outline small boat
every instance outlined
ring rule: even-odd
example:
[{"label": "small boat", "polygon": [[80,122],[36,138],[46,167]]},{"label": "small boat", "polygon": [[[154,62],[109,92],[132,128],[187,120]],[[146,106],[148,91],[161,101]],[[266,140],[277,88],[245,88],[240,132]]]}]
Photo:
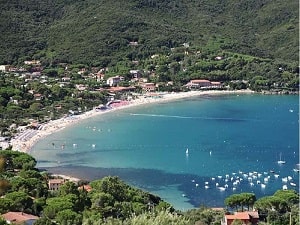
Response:
[{"label": "small boat", "polygon": [[290,182],[291,187],[292,186],[296,186],[296,184],[292,182]]},{"label": "small boat", "polygon": [[189,154],[189,152],[188,148],[187,148],[185,153],[188,154]]},{"label": "small boat", "polygon": [[209,189],[209,186],[207,185],[205,185],[205,189]]},{"label": "small boat", "polygon": [[287,185],[283,185],[282,188],[283,190],[287,190],[287,188],[288,190]]},{"label": "small boat", "polygon": [[292,170],[295,172],[300,172],[300,164],[298,164],[300,163],[296,164],[295,168]]},{"label": "small boat", "polygon": [[219,187],[217,188],[221,191],[225,191],[227,189],[224,187]]},{"label": "small boat", "polygon": [[265,188],[267,186],[265,184],[261,184],[261,188]]},{"label": "small boat", "polygon": [[285,161],[281,159],[281,152],[280,155],[280,160],[277,161],[278,164],[285,164],[286,162]]}]

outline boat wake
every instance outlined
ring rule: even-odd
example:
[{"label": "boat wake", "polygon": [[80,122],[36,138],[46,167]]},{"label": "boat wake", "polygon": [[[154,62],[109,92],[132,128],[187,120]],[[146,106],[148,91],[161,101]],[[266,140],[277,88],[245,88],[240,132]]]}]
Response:
[{"label": "boat wake", "polygon": [[237,118],[221,117],[200,117],[182,116],[172,115],[154,114],[146,114],[130,113],[131,116],[137,116],[154,117],[161,117],[170,118],[187,119],[193,119],[210,120],[224,120],[231,121],[248,121],[251,119],[241,119]]}]

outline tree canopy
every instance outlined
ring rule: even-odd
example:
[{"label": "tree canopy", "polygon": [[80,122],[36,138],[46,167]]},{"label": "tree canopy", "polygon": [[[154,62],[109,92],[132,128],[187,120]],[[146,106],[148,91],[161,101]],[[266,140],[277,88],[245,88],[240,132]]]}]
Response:
[{"label": "tree canopy", "polygon": [[[203,46],[203,50],[208,49],[222,49],[262,57],[267,57],[298,61],[298,7],[297,2],[290,0],[284,2],[280,1],[270,1],[248,0],[243,2],[226,0],[221,2],[205,0],[201,1],[163,0],[133,0],[120,3],[121,2],[111,0],[99,2],[95,0],[82,1],[78,0],[74,1],[65,0],[43,1],[30,0],[25,2],[6,1],[1,4],[0,15],[2,19],[0,23],[1,30],[0,45],[0,64],[19,63],[28,59],[41,59],[49,65],[56,62],[81,63],[92,65],[105,66],[115,63],[126,56],[131,60],[143,58],[159,53],[166,53],[172,48],[180,46],[185,43],[192,43]],[[54,75],[58,71],[50,70],[47,74]],[[220,38],[220,42],[213,41]]]}]

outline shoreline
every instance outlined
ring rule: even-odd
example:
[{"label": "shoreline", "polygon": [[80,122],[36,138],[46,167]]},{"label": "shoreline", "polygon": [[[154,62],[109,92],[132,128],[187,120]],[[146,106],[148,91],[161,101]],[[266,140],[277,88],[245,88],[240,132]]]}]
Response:
[{"label": "shoreline", "polygon": [[163,93],[162,97],[156,98],[146,98],[143,96],[137,99],[126,102],[128,104],[120,104],[120,105],[107,110],[99,111],[93,109],[82,114],[68,117],[61,118],[56,120],[49,121],[48,123],[44,124],[37,130],[33,129],[27,129],[21,132],[15,137],[11,139],[10,144],[13,150],[23,152],[30,154],[31,149],[39,140],[44,138],[49,135],[65,128],[66,127],[79,122],[85,119],[111,112],[137,106],[171,101],[205,95],[215,95],[238,94],[252,94],[257,93],[251,90],[235,90],[231,91],[227,90],[209,90],[207,91],[194,91],[174,93]]},{"label": "shoreline", "polygon": [[[113,166],[112,161],[118,159],[112,154],[109,161],[105,166],[97,168],[98,169],[92,168],[92,169],[84,167],[76,167],[62,166],[63,164],[58,163],[56,168],[51,168],[54,164],[50,163],[48,168],[44,167],[45,171],[46,171],[59,176],[63,175],[67,175],[69,179],[78,178],[83,180],[90,181],[103,178],[105,174],[118,176],[123,180],[129,182],[133,180],[134,182],[130,185],[146,190],[159,196],[166,201],[170,203],[177,209],[187,209],[187,206],[182,207],[182,205],[191,204],[191,207],[196,206],[198,200],[189,189],[189,185],[188,181],[197,178],[193,177],[186,181],[186,175],[181,186],[175,187],[172,192],[168,187],[174,183],[170,182],[164,183],[163,175],[162,177],[157,176],[158,172],[149,173],[152,171],[125,169],[113,169],[108,167]],[[114,108],[110,110],[100,111],[93,110],[86,113],[90,116],[83,118],[82,115],[76,116],[64,126],[61,129],[65,127],[72,132],[72,130],[79,126],[85,127],[85,123],[91,123],[88,121],[100,120],[100,124],[106,121],[106,116],[112,119],[119,115],[127,114],[128,110],[133,112],[141,110],[146,110],[150,107],[158,108],[162,106],[166,107],[170,104],[176,103],[181,104],[191,101],[203,101],[209,103],[211,101],[219,101],[220,105],[221,103],[228,100],[241,101],[253,98],[259,100],[264,97],[259,93],[254,92],[226,91],[205,91],[201,92],[173,93],[165,93],[160,99],[155,93],[152,98],[142,98],[131,101],[116,101],[116,103],[111,105]],[[28,154],[33,154],[37,153],[37,156],[41,154],[40,160],[51,160],[56,160],[55,157],[43,157],[42,149],[37,148],[35,144]],[[56,138],[52,141],[48,141],[47,139],[53,136],[49,136],[44,139],[38,139],[38,143],[43,142],[47,140],[49,146],[50,142],[55,142]],[[208,198],[211,204],[221,206],[217,201],[212,198]],[[72,158],[65,157],[63,161],[71,165]],[[78,143],[74,140],[66,143],[66,150],[69,150],[70,143]],[[140,184],[131,178],[136,178],[143,179]],[[180,177],[181,172],[175,173],[180,175],[174,179],[170,181],[178,181]],[[247,107],[245,108],[240,105],[236,105],[237,109],[242,108],[247,111]],[[114,148],[109,145],[104,148],[109,150]],[[294,109],[295,105],[289,108],[285,108],[285,110]],[[149,182],[155,179],[154,185]],[[100,116],[102,114],[112,112],[112,114],[108,114]],[[276,101],[283,100],[275,97]],[[159,189],[155,190],[155,184],[156,184]],[[141,167],[146,168],[145,164],[137,168]],[[96,153],[97,157],[102,154]],[[168,174],[167,179],[166,180],[171,178]],[[63,133],[67,132],[66,130],[62,130]],[[88,144],[94,142],[87,141]],[[145,180],[145,179],[149,174],[149,178]],[[217,193],[212,192],[213,196]],[[97,165],[93,163],[88,165]],[[100,117],[92,117],[95,115]],[[83,120],[86,118],[91,120]],[[81,146],[80,142],[77,146]],[[78,158],[80,162],[84,162]],[[45,164],[41,161],[41,165]],[[75,161],[75,165],[79,165]],[[106,125],[104,130],[106,130],[107,126]],[[142,154],[143,158],[146,155]],[[49,149],[46,146],[45,149]],[[206,175],[200,175],[201,177]],[[151,184],[148,187],[147,184]],[[56,131],[61,132],[61,130]],[[131,147],[127,145],[126,147]],[[180,156],[176,158],[181,158]],[[275,171],[273,167],[271,168]]]}]

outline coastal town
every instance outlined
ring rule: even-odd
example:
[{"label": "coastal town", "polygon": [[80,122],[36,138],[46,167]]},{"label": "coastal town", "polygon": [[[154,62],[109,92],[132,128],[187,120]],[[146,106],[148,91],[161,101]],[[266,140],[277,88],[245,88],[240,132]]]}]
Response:
[{"label": "coastal town", "polygon": [[[188,76],[184,79],[177,76],[166,78],[166,74],[172,74],[172,67],[166,67],[166,73],[162,73],[160,63],[155,66],[155,60],[163,56],[154,55],[151,63],[152,69],[148,70],[136,65],[131,68],[121,69],[117,67],[90,67],[82,64],[74,65],[63,63],[59,63],[54,66],[45,65],[39,60],[33,60],[25,61],[18,66],[8,65],[0,65],[0,98],[2,106],[1,123],[0,147],[3,154],[9,154],[6,149],[10,149],[21,154],[28,154],[34,145],[40,140],[71,125],[96,116],[132,107],[154,104],[200,96],[241,95],[258,93],[263,94],[297,94],[297,88],[293,87],[294,83],[285,83],[278,80],[270,85],[270,81],[263,80],[259,76],[251,80],[241,79],[226,79],[217,77],[211,78],[199,74],[195,76]],[[48,188],[44,193],[61,193],[65,186],[71,186],[92,197],[95,192],[93,182],[84,181],[72,176],[63,174],[48,174],[44,184],[37,184]],[[228,213],[225,208],[210,208],[203,210],[214,215],[214,219],[223,225],[233,224],[236,220],[246,223],[256,224],[266,218],[254,210],[238,210]],[[11,211],[7,209],[2,216],[7,222],[15,221],[19,222],[42,221],[38,212],[33,213],[29,210],[23,213],[18,209]],[[231,208],[244,202],[245,198],[252,201],[246,204],[254,204],[255,196],[246,196],[242,193],[238,196],[229,197],[225,202],[226,206]],[[227,184],[219,186],[220,178],[217,183],[213,184],[206,180],[204,185],[206,191],[210,189],[209,185],[213,185],[221,192],[227,190]],[[211,63],[215,65],[225,63],[226,57],[217,55],[211,58]],[[107,214],[105,207],[101,208],[104,218],[117,215]],[[52,207],[51,198],[47,204],[42,206],[47,213],[48,207]],[[150,203],[159,207],[166,204],[169,208],[168,203],[161,203],[158,201]],[[294,199],[297,194],[292,190],[286,190]],[[280,73],[287,72],[288,68],[278,68]],[[58,213],[48,215],[52,220],[57,217]],[[232,184],[243,183],[241,178],[233,178],[238,180]],[[81,217],[81,212],[78,211],[75,216]],[[199,183],[195,183],[195,187],[199,188]],[[236,190],[237,186],[233,186],[231,190]],[[20,168],[16,168],[15,172],[19,172]],[[262,201],[258,201],[258,209]],[[280,190],[276,195],[281,195]],[[180,70],[187,70],[185,67]]]},{"label": "coastal town", "polygon": [[[62,129],[61,120],[74,122],[76,118],[89,116],[93,110],[100,111],[108,110],[138,103],[166,99],[172,94],[177,97],[183,95],[203,94],[207,91],[234,91],[238,90],[246,92],[256,91],[269,94],[297,94],[297,88],[290,88],[291,84],[283,83],[279,80],[270,86],[270,81],[262,81],[260,76],[252,80],[229,80],[221,75],[219,80],[215,78],[211,80],[200,74],[193,79],[189,76],[183,79],[178,75],[172,75],[174,63],[163,69],[165,63],[171,62],[164,56],[152,55],[148,64],[151,69],[143,69],[138,62],[132,62],[132,66],[125,69],[118,66],[108,67],[91,67],[81,64],[72,65],[67,63],[58,63],[54,65],[46,65],[40,60],[27,60],[17,66],[11,65],[0,65],[1,92],[0,97],[2,108],[0,128],[0,147],[4,149],[10,146],[26,152],[30,147],[36,140],[44,130]],[[212,68],[227,62],[230,57],[225,55],[215,55],[211,61]],[[279,73],[288,74],[289,68],[278,67]],[[185,54],[190,57],[192,53],[183,48]],[[189,67],[183,67],[176,70],[187,71]]]},{"label": "coastal town", "polygon": [[220,1],[146,0],[113,1],[83,0],[61,0],[43,1],[28,0],[24,1],[2,1],[0,7],[0,202],[0,225],[272,225],[300,225],[299,208],[299,39],[299,3],[295,1],[226,0]]},{"label": "coastal town", "polygon": [[[44,130],[51,131],[63,128],[61,121],[69,122],[73,122],[80,116],[85,117],[89,116],[94,110],[101,111],[123,107],[129,104],[147,102],[169,97],[172,92],[176,97],[190,95],[188,92],[195,92],[213,90],[230,90],[229,86],[217,81],[212,81],[205,79],[192,79],[180,87],[174,87],[173,82],[150,82],[158,76],[149,71],[133,70],[127,71],[126,75],[120,75],[112,76],[108,74],[109,68],[91,68],[89,70],[81,65],[72,69],[66,64],[59,64],[57,70],[45,69],[40,60],[33,60],[29,61],[24,61],[24,66],[18,67],[7,65],[0,65],[0,69],[3,88],[9,83],[13,83],[17,93],[13,93],[6,95],[8,97],[6,104],[14,109],[15,114],[20,109],[18,117],[10,119],[2,116],[3,122],[0,140],[0,147],[4,149],[10,146],[21,151],[27,151],[31,145],[27,142],[34,142]],[[23,106],[27,106],[32,113],[28,115],[21,112]],[[73,104],[59,101],[64,98],[72,99]]]}]

